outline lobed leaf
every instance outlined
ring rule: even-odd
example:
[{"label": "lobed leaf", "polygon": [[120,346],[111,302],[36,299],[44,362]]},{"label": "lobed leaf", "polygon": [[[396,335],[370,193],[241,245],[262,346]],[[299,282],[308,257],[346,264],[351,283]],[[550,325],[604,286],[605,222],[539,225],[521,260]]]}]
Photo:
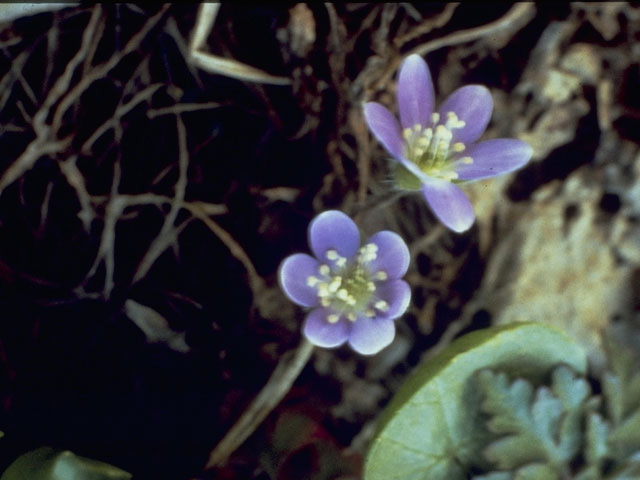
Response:
[{"label": "lobed leaf", "polygon": [[[480,387],[485,397],[481,408],[491,416],[487,425],[490,430],[503,436],[492,443],[485,449],[485,456],[500,469],[512,470],[527,464],[542,465],[557,472],[566,471],[571,460],[578,452],[582,443],[581,422],[585,403],[590,393],[589,387],[584,379],[578,378],[567,366],[560,366],[553,371],[551,389],[543,386],[538,388],[534,399],[532,384],[522,379],[516,379],[510,385],[504,372],[495,373],[489,370],[482,371],[478,377]],[[542,466],[530,466],[519,469],[516,478],[536,478]]]},{"label": "lobed leaf", "polygon": [[[458,339],[431,361],[417,368],[394,397],[380,417],[378,429],[368,453],[364,468],[364,479],[369,480],[449,480],[466,479],[469,468],[476,467],[488,470],[490,466],[482,455],[482,451],[492,436],[485,428],[483,415],[479,408],[482,398],[477,383],[468,381],[481,369],[492,368],[503,370],[512,375],[541,380],[556,364],[565,363],[582,374],[586,369],[586,358],[583,349],[571,340],[562,332],[550,326],[539,324],[511,324],[474,332]],[[498,428],[508,428],[512,423],[506,419],[502,425],[498,422]],[[526,397],[527,385],[522,383],[523,393]]]}]

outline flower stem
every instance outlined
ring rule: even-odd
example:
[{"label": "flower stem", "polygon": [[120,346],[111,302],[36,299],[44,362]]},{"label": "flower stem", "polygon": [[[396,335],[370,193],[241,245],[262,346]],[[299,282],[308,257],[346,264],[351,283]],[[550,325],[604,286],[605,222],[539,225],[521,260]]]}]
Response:
[{"label": "flower stem", "polygon": [[210,454],[205,470],[224,464],[232,453],[249,437],[266,417],[284,397],[308,361],[313,351],[313,345],[304,337],[299,346],[295,349],[284,354],[266,384],[245,411],[213,450]]}]

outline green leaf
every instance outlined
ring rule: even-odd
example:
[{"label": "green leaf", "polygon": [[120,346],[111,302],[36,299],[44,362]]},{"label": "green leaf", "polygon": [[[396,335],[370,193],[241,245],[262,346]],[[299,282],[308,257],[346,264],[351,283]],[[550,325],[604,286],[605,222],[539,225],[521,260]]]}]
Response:
[{"label": "green leaf", "polygon": [[607,438],[609,430],[609,426],[598,413],[591,413],[588,417],[586,431],[585,459],[588,464],[597,467],[599,472],[599,466],[608,453]]},{"label": "green leaf", "polygon": [[583,406],[590,393],[588,385],[584,379],[578,378],[565,366],[560,366],[553,371],[551,389],[543,386],[538,388],[534,400],[533,389],[530,383],[522,379],[517,379],[510,384],[505,373],[497,373],[487,370],[480,372],[478,379],[485,398],[481,408],[492,416],[488,424],[490,430],[503,436],[489,445],[485,451],[486,457],[500,469],[513,469],[528,463],[534,464],[518,471],[523,478],[537,478],[538,473],[525,473],[542,471],[536,462],[550,463],[550,468],[559,473],[568,470],[569,463],[578,452],[582,442],[581,422],[583,414]]},{"label": "green leaf", "polygon": [[48,447],[44,447],[25,453],[12,463],[0,478],[0,480],[126,480],[131,478],[131,474],[109,464],[78,456],[69,451],[59,451]]},{"label": "green leaf", "polygon": [[550,326],[539,324],[511,324],[474,332],[458,339],[436,357],[416,370],[399,390],[380,417],[378,429],[367,456],[364,469],[364,479],[369,480],[421,480],[425,478],[432,480],[450,480],[465,479],[470,466],[475,466],[488,470],[489,466],[481,454],[488,441],[483,415],[480,410],[481,394],[476,383],[468,381],[479,369],[492,368],[504,370],[510,374],[540,380],[557,364],[565,363],[582,374],[586,368],[585,352],[562,332]]},{"label": "green leaf", "polygon": [[486,474],[472,477],[472,480],[512,480],[512,474],[508,472],[493,472]]},{"label": "green leaf", "polygon": [[607,345],[609,371],[605,372],[602,378],[602,387],[606,402],[607,412],[612,424],[608,440],[613,455],[617,460],[622,460],[636,451],[640,449],[640,376],[637,372],[638,359],[637,354],[624,345],[614,344],[610,341]]},{"label": "green leaf", "polygon": [[613,344],[610,339],[607,344],[607,355],[610,371],[604,374],[602,380],[603,391],[606,399],[609,417],[616,426],[640,407],[640,377],[637,373],[638,358],[636,353],[627,347],[619,344]]},{"label": "green leaf", "polygon": [[577,474],[575,475],[574,480],[602,480],[601,472],[599,468],[594,466],[590,466],[582,470]]},{"label": "green leaf", "polygon": [[536,464],[526,465],[518,470],[513,480],[560,480],[560,478],[556,472],[552,468],[545,464],[534,463]]},{"label": "green leaf", "polygon": [[640,407],[634,413],[614,428],[609,436],[609,441],[613,451],[614,450],[619,454],[626,456],[640,448]]}]

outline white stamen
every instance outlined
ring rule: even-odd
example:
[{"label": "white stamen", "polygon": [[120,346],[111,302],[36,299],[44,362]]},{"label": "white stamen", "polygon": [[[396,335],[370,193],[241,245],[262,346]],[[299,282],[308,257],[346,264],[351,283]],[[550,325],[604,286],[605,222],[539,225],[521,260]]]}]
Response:
[{"label": "white stamen", "polygon": [[368,309],[367,311],[366,309],[365,315],[370,318],[374,317],[375,315],[375,311],[372,309]]},{"label": "white stamen", "polygon": [[371,282],[371,281],[367,283],[367,288],[369,292],[374,292],[376,289],[374,282]]},{"label": "white stamen", "polygon": [[453,151],[458,153],[464,151],[466,147],[465,146],[462,142],[455,142],[452,147]]},{"label": "white stamen", "polygon": [[339,315],[335,314],[331,314],[327,316],[327,320],[328,322],[333,324],[338,322],[339,318]]},{"label": "white stamen", "polygon": [[383,281],[388,279],[388,275],[386,271],[380,270],[375,274],[375,278],[378,280],[379,280]]},{"label": "white stamen", "polygon": [[412,138],[413,134],[413,130],[410,128],[405,128],[402,133],[403,137],[406,141],[408,141]]},{"label": "white stamen", "polygon": [[439,113],[435,112],[434,112],[431,117],[432,123],[435,124],[439,122],[440,118],[440,117]]},{"label": "white stamen", "polygon": [[320,283],[319,283],[317,288],[319,297],[327,297],[330,295],[329,288],[328,284],[324,282]]},{"label": "white stamen", "polygon": [[381,311],[386,312],[389,308],[389,306],[387,302],[383,300],[378,300],[374,305],[375,308]]},{"label": "white stamen", "polygon": [[339,256],[337,251],[333,249],[331,249],[326,252],[326,257],[327,259],[332,261],[337,259]]},{"label": "white stamen", "polygon": [[313,276],[309,276],[306,282],[307,286],[312,287],[314,287],[319,281],[317,277]]},{"label": "white stamen", "polygon": [[337,292],[341,285],[342,281],[342,277],[338,276],[336,276],[329,285],[328,290],[332,293],[333,293]]},{"label": "white stamen", "polygon": [[319,268],[318,270],[320,274],[326,276],[330,274],[330,268],[328,265],[322,264]]},{"label": "white stamen", "polygon": [[466,156],[461,158],[460,157],[459,161],[464,164],[473,164],[474,162],[472,157]]},{"label": "white stamen", "polygon": [[326,307],[328,307],[330,304],[331,303],[329,298],[325,297],[324,297],[320,299],[321,306]]},{"label": "white stamen", "polygon": [[357,317],[356,316],[354,313],[348,313],[347,316],[348,320],[353,321],[355,321]]},{"label": "white stamen", "polygon": [[416,124],[413,126],[413,130],[418,133],[422,131],[422,125],[420,124]]}]

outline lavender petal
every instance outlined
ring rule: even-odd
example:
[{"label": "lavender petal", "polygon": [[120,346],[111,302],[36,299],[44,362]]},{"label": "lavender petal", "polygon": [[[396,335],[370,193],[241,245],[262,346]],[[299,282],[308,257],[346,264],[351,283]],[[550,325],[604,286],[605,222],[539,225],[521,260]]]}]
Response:
[{"label": "lavender petal", "polygon": [[340,211],[334,210],[330,210],[322,213],[315,217],[309,226],[309,242],[312,250],[316,257],[324,262],[328,250],[333,249],[337,251],[340,255],[349,259],[355,255],[359,247],[360,238],[358,229],[355,223],[345,214]]},{"label": "lavender petal", "polygon": [[475,216],[472,205],[464,192],[457,186],[445,180],[432,179],[427,183],[423,184],[422,192],[427,202],[434,213],[445,226],[456,232],[462,232],[470,228],[475,220]]},{"label": "lavender petal", "polygon": [[299,305],[306,307],[318,306],[318,298],[316,289],[307,285],[307,278],[310,276],[318,276],[319,261],[307,254],[295,254],[286,258],[279,267],[278,277],[281,288],[289,299]]},{"label": "lavender petal", "polygon": [[407,282],[400,280],[395,280],[387,282],[381,283],[376,287],[376,297],[387,302],[388,308],[385,312],[378,309],[375,310],[378,318],[395,319],[404,314],[410,303],[411,297],[411,290]]},{"label": "lavender petal", "polygon": [[321,347],[330,348],[338,346],[345,342],[349,335],[350,326],[348,320],[342,317],[335,323],[330,323],[327,319],[329,315],[333,314],[332,310],[325,308],[318,308],[313,310],[307,315],[303,328],[303,333],[308,340],[313,344]]},{"label": "lavender petal", "polygon": [[458,119],[465,122],[465,126],[461,128],[456,128],[452,129],[453,138],[451,142],[461,142],[467,145],[477,140],[485,130],[491,117],[493,106],[493,101],[490,92],[486,87],[479,85],[467,85],[456,90],[444,101],[439,110],[440,118],[440,122],[444,124],[446,123],[448,112],[453,112],[457,115]]},{"label": "lavender petal", "polygon": [[473,160],[473,164],[465,164],[461,163],[455,168],[460,180],[476,180],[488,178],[513,171],[525,165],[530,159],[533,153],[533,149],[530,145],[523,141],[515,139],[493,139],[477,143],[464,152],[464,156],[470,156]]},{"label": "lavender petal", "polygon": [[401,124],[403,128],[410,128],[417,124],[427,127],[431,122],[431,116],[434,110],[435,95],[431,76],[427,64],[419,55],[414,54],[408,56],[403,62],[399,74],[397,90],[397,98]]},{"label": "lavender petal", "polygon": [[393,341],[395,334],[395,326],[393,320],[382,318],[375,318],[359,317],[353,325],[349,337],[349,343],[354,350],[363,355],[371,355],[378,352],[387,346]]},{"label": "lavender petal", "polygon": [[395,157],[399,157],[403,155],[404,147],[404,139],[402,138],[400,126],[396,118],[387,108],[376,102],[369,102],[364,105],[364,115],[366,123],[379,142],[382,143],[389,153]]},{"label": "lavender petal", "polygon": [[408,248],[405,242],[399,235],[394,232],[388,231],[380,231],[369,238],[366,243],[372,243],[378,246],[377,257],[368,264],[369,269],[374,276],[378,272],[383,271],[386,275],[388,279],[399,279],[406,273],[410,260],[410,256]]}]

